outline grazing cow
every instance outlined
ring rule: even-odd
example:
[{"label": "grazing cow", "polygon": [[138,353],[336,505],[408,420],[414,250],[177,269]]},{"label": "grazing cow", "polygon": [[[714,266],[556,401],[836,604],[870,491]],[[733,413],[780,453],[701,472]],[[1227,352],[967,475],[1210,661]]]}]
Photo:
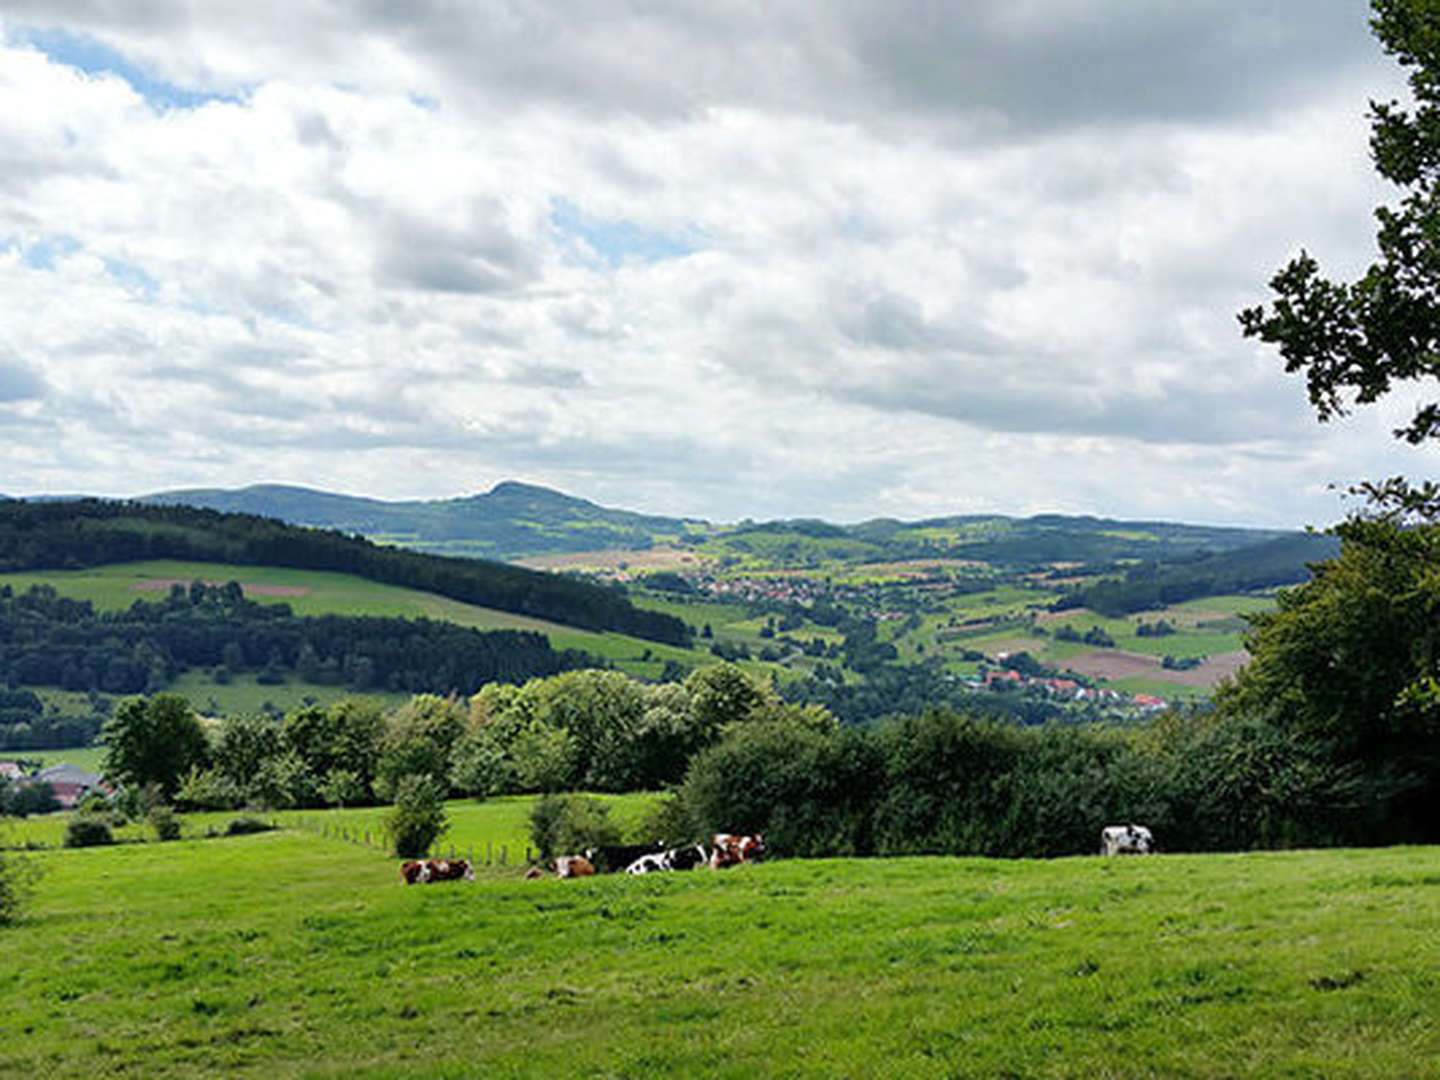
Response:
[{"label": "grazing cow", "polygon": [[747,862],[757,861],[765,854],[765,847],[762,835],[715,834],[712,838],[712,853],[710,859],[711,869],[719,869]]},{"label": "grazing cow", "polygon": [[475,880],[474,872],[468,861],[463,859],[426,859],[422,860],[408,860],[400,866],[400,877],[405,884],[412,884],[461,879],[471,881]]},{"label": "grazing cow", "polygon": [[1153,837],[1149,829],[1143,826],[1129,824],[1116,826],[1108,826],[1102,829],[1100,854],[1108,856],[1132,854],[1137,855],[1151,854],[1154,849]]},{"label": "grazing cow", "polygon": [[596,869],[592,862],[584,856],[557,856],[555,860],[555,870],[557,877],[564,879],[596,875]]},{"label": "grazing cow", "polygon": [[647,855],[654,855],[663,852],[665,846],[663,840],[648,844],[636,845],[603,845],[585,850],[585,855],[600,873],[616,873],[624,871],[636,861]]}]

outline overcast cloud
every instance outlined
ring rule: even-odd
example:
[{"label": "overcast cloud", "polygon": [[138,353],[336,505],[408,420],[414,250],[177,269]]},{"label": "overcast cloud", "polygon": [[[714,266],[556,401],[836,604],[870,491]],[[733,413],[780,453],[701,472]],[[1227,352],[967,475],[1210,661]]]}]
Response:
[{"label": "overcast cloud", "polygon": [[1275,525],[1328,524],[1344,511],[1328,484],[1401,472],[1435,475],[1436,451],[1399,446],[1387,435],[1413,404],[1401,397],[1340,422],[1319,426],[1275,355],[1240,338],[1234,312],[1263,298],[1268,277],[1303,245],[1337,275],[1362,269],[1373,253],[1372,206],[1389,198],[1367,160],[1366,101],[1401,95],[1403,82],[1372,41],[1360,0],[1179,0],[723,1],[679,11],[636,1],[195,5],[174,0],[10,0],[0,33],[0,492],[135,494],[171,487],[287,482],[385,498],[445,497],[520,478],[621,507],[713,518],[1063,512]]}]

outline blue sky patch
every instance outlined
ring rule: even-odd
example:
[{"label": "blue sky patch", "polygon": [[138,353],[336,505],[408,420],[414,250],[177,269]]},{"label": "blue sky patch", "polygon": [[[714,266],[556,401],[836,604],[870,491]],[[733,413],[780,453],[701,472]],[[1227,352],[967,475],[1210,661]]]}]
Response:
[{"label": "blue sky patch", "polygon": [[159,284],[153,276],[137,265],[121,260],[106,257],[103,261],[107,274],[129,292],[141,299],[148,301],[153,300],[159,290]]},{"label": "blue sky patch", "polygon": [[56,258],[63,258],[80,250],[82,246],[74,237],[62,234],[41,239],[23,248],[22,257],[26,265],[34,269],[54,271]]},{"label": "blue sky patch", "polygon": [[28,28],[8,35],[14,43],[34,47],[54,63],[74,68],[88,75],[110,74],[122,79],[153,108],[161,112],[176,109],[193,109],[214,101],[236,102],[242,100],[240,96],[192,90],[157,78],[116,50],[91,36],[57,28],[46,29]]},{"label": "blue sky patch", "polygon": [[576,205],[565,199],[553,199],[550,218],[553,225],[566,239],[583,241],[608,266],[615,267],[627,262],[649,263],[684,256],[700,249],[697,245],[686,239],[639,226],[627,220],[609,220],[591,217],[583,213]]}]

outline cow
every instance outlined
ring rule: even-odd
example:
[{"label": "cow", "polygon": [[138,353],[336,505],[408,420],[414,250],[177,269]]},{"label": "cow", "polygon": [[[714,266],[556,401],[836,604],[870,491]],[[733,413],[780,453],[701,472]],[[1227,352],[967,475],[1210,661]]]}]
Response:
[{"label": "cow", "polygon": [[741,835],[724,833],[713,835],[711,843],[710,865],[712,869],[719,869],[744,863],[758,861],[765,853],[763,834]]},{"label": "cow", "polygon": [[624,869],[627,874],[634,875],[666,871],[689,870],[708,861],[708,856],[702,846],[697,843],[686,846],[669,849],[662,852],[646,854],[637,859]]},{"label": "cow", "polygon": [[670,852],[658,852],[644,855],[634,861],[626,867],[624,872],[628,875],[637,875],[656,872],[663,872],[673,869],[669,856]]},{"label": "cow", "polygon": [[1129,824],[1102,828],[1100,854],[1108,856],[1115,855],[1143,855],[1152,853],[1154,849],[1154,841],[1150,830],[1144,826]]},{"label": "cow", "polygon": [[584,853],[586,858],[593,864],[598,872],[607,873],[617,873],[627,870],[630,865],[645,856],[659,854],[664,851],[665,845],[663,840],[648,844],[634,845],[603,845],[588,849]]},{"label": "cow", "polygon": [[451,880],[460,880],[475,881],[474,870],[466,859],[425,859],[423,860],[409,860],[401,864],[399,871],[402,881],[406,884],[426,883]]},{"label": "cow", "polygon": [[596,869],[592,862],[585,856],[568,855],[564,856],[557,856],[554,862],[556,875],[561,879],[596,875]]},{"label": "cow", "polygon": [[666,854],[669,860],[671,870],[690,870],[709,862],[709,856],[702,845],[697,843],[670,850]]}]

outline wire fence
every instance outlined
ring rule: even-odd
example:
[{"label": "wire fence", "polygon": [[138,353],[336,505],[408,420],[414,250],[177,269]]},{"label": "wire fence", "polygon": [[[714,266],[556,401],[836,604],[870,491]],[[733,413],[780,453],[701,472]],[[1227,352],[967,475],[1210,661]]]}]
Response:
[{"label": "wire fence", "polygon": [[[373,829],[356,825],[328,822],[302,817],[296,823],[298,827],[324,839],[374,848],[387,854],[392,852],[383,829]],[[472,867],[489,866],[505,867],[510,864],[510,849],[507,843],[497,844],[487,841],[482,846],[473,842],[458,851],[454,844],[432,846],[429,852],[430,858],[466,858]],[[534,849],[526,844],[524,851],[524,862],[517,865],[529,865],[534,859]]]}]

